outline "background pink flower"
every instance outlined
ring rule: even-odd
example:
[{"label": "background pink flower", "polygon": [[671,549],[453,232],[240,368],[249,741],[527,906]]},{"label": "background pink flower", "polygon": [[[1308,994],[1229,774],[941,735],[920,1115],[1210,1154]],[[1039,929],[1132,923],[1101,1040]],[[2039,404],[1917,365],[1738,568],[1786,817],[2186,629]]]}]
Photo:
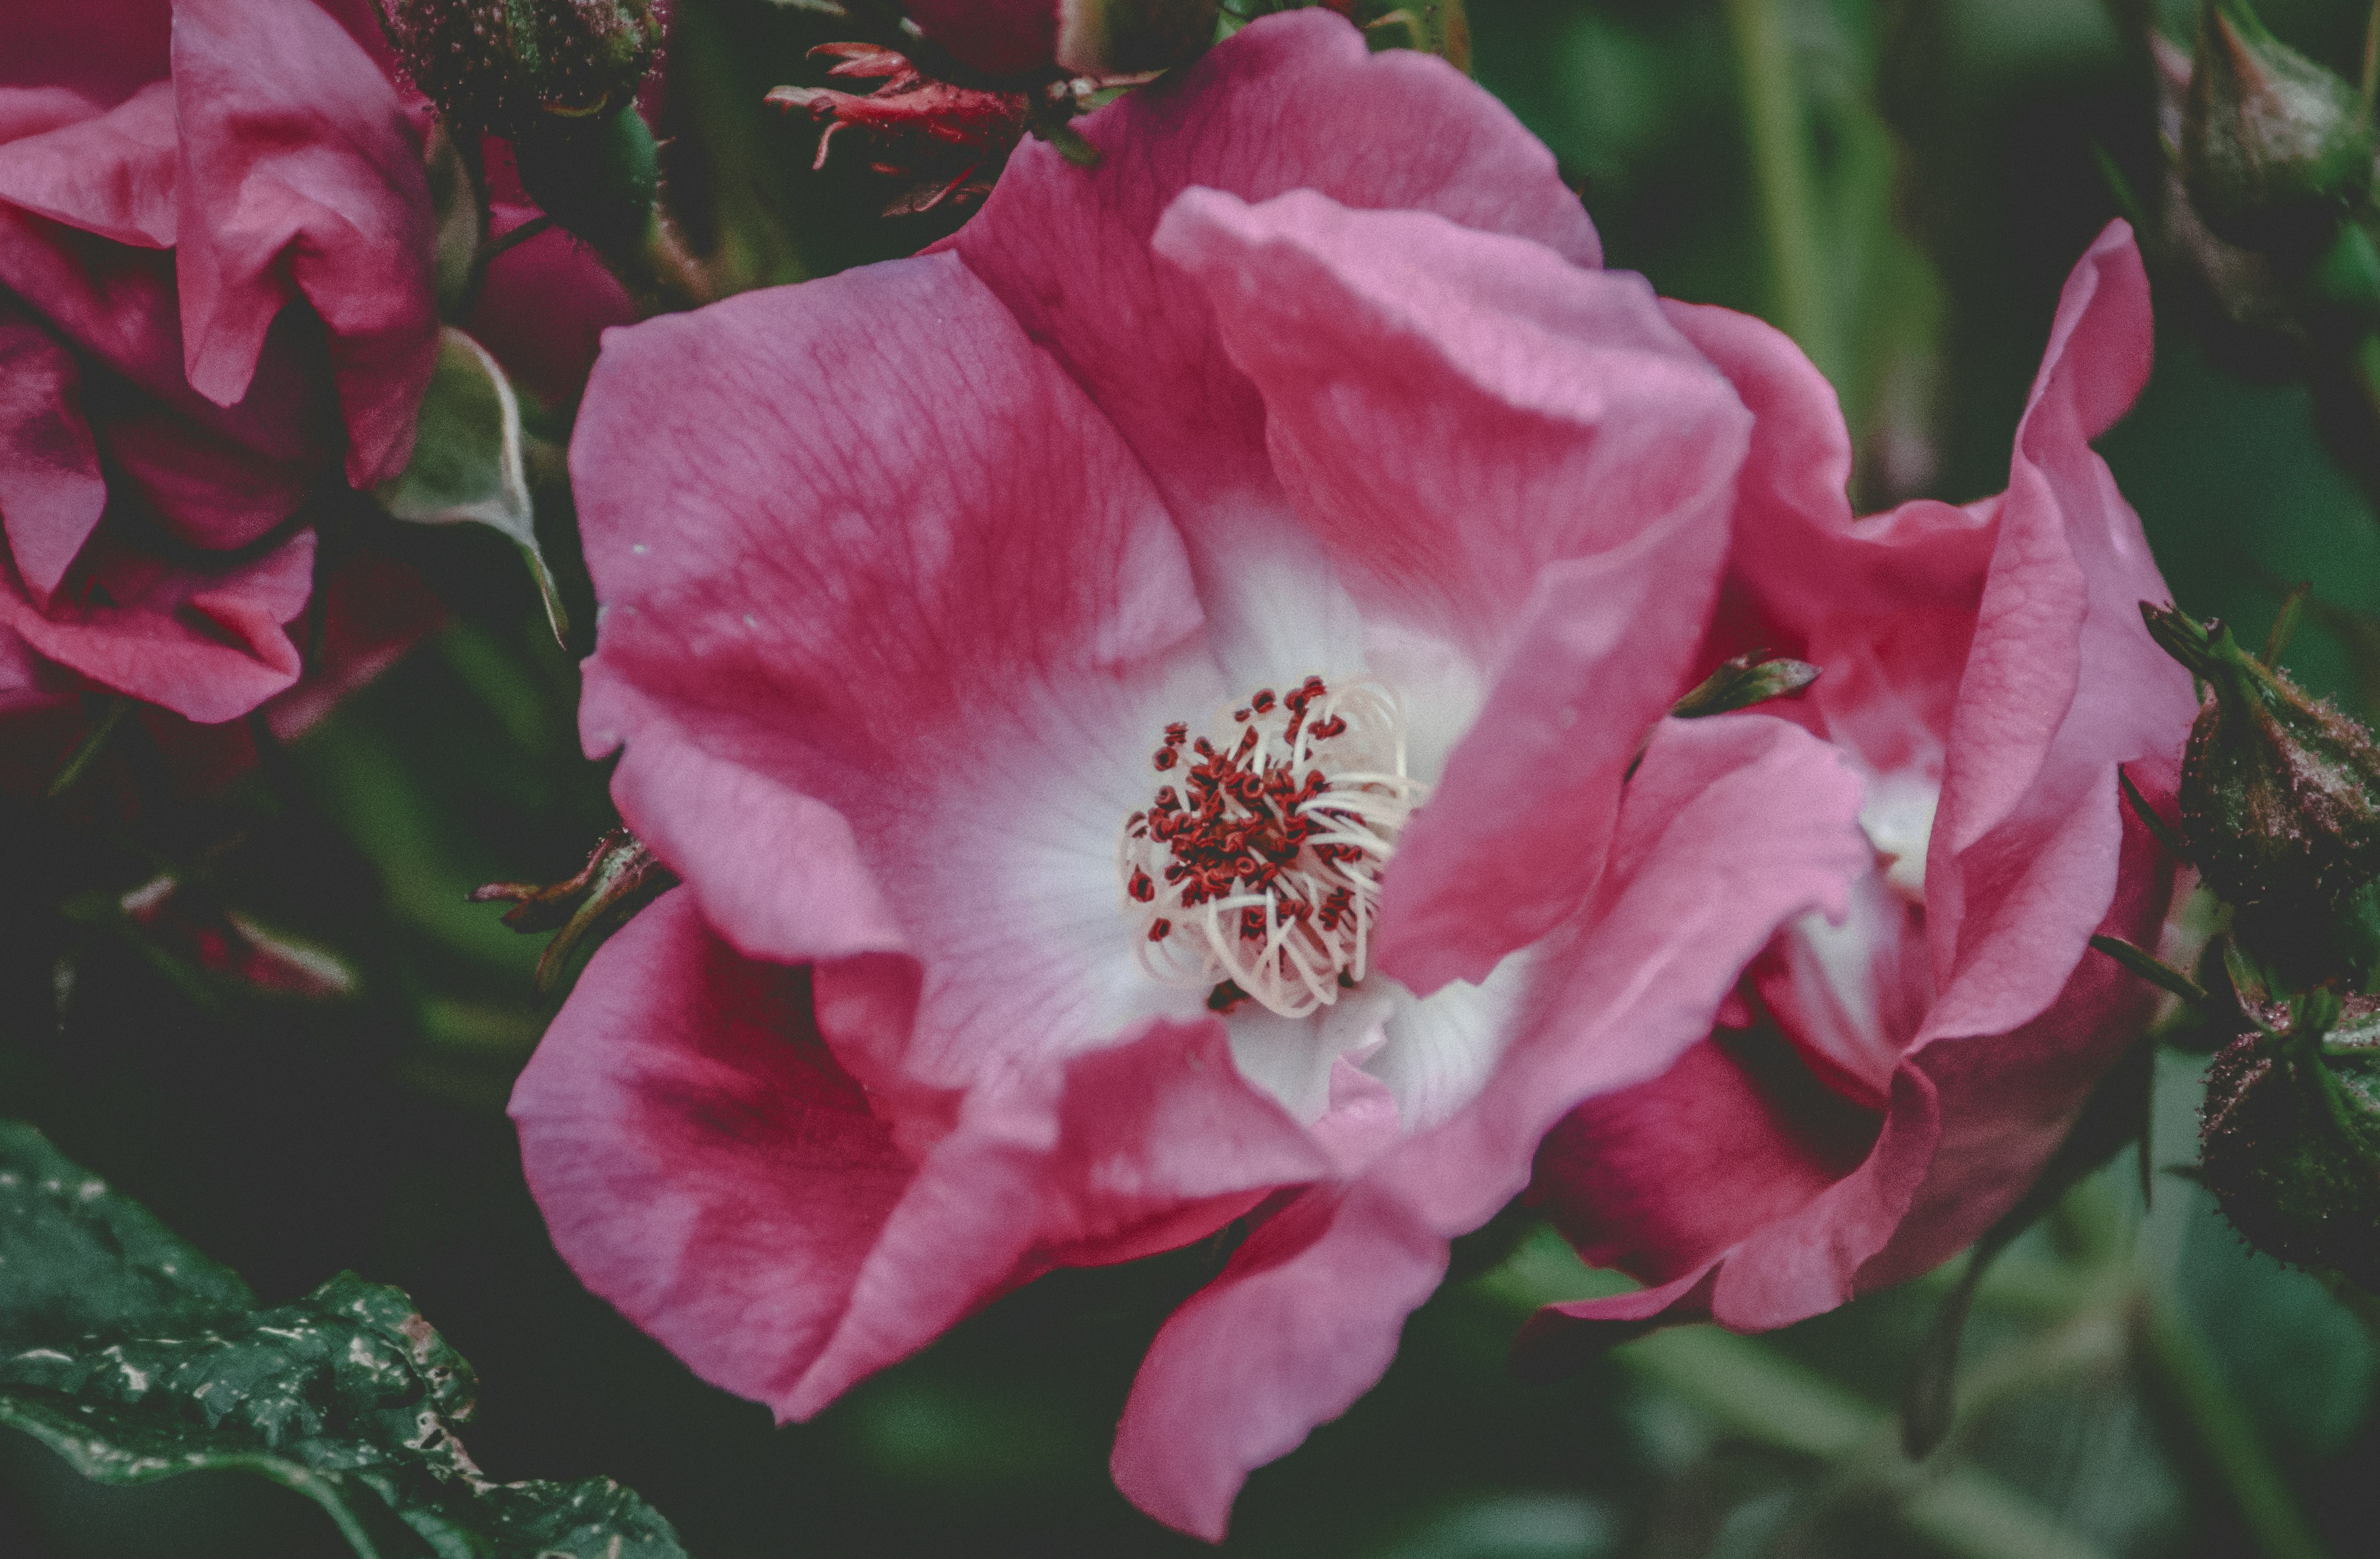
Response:
[{"label": "background pink flower", "polygon": [[2027,1189],[2102,1073],[2141,1031],[2155,993],[2085,944],[2098,931],[2154,947],[2176,870],[2118,796],[2117,766],[2166,806],[2195,705],[2189,677],[2146,637],[2136,604],[2168,598],[2136,518],[2089,443],[2131,407],[2151,360],[2147,285],[2129,229],[2115,224],[2072,273],[2017,439],[2007,493],[1961,508],[1925,501],[1855,522],[1843,497],[1850,447],[1828,385],[1781,335],[1742,315],[1670,304],[1671,318],[1731,378],[1756,418],[1715,650],[1766,644],[1827,668],[1792,714],[1846,752],[1867,781],[1862,820],[1877,857],[1840,925],[1808,916],[1781,932],[1754,968],[1743,1013],[1657,1079],[1584,1105],[1545,1144],[1531,1196],[1594,1264],[1622,1268],[1655,1285],[1638,1294],[1548,1309],[1524,1334],[1524,1355],[1548,1366],[1645,1320],[1714,1319],[1741,1330],[1780,1326],[1926,1270],[1974,1240]]},{"label": "background pink flower", "polygon": [[403,469],[437,327],[430,286],[430,211],[419,139],[386,77],[336,19],[309,0],[156,0],[150,4],[40,8],[0,63],[0,513],[9,566],[0,591],[0,712],[45,706],[90,684],[122,691],[201,724],[237,717],[297,680],[300,656],[285,629],[310,596],[315,541],[300,512],[325,481],[369,487]]},{"label": "background pink flower", "polygon": [[[1448,1250],[1522,1188],[1539,1137],[1575,1101],[1654,1076],[1704,1034],[1735,975],[1784,920],[1841,900],[1866,860],[1853,777],[1822,742],[1767,715],[1656,726],[1683,687],[1719,577],[1746,413],[1636,277],[1600,272],[1594,233],[1541,146],[1440,61],[1368,52],[1345,22],[1317,12],[1257,23],[1175,79],[1084,120],[1097,170],[1026,147],[977,220],[938,252],[656,321],[610,337],[573,440],[573,477],[604,621],[581,715],[589,752],[625,748],[613,789],[626,821],[686,881],[597,956],[514,1094],[528,1174],[562,1251],[584,1279],[712,1381],[804,1418],[999,1294],[1054,1266],[1125,1261],[1251,1220],[1245,1244],[1156,1339],[1119,1429],[1115,1477],[1154,1516],[1215,1537],[1248,1468],[1283,1454],[1376,1381]],[[1355,720],[1363,687],[1393,688],[1402,732],[1354,769],[1410,776],[1365,794],[1429,797],[1395,835],[1376,933],[1318,1012],[1245,997],[1209,973],[1167,984],[1139,962],[1168,933],[1127,896],[1118,843],[1208,734],[1225,743],[1315,673]]]}]

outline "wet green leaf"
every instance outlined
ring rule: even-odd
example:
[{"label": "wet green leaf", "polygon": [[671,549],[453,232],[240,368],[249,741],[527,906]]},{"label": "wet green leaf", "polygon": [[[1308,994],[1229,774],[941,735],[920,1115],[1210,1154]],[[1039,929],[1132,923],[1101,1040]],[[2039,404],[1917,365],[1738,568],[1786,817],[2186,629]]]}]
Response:
[{"label": "wet green leaf", "polygon": [[28,1125],[0,1121],[0,1424],[28,1432],[93,1480],[136,1484],[194,1470],[239,1470],[260,1475],[316,1501],[363,1559],[685,1559],[670,1524],[635,1494],[606,1480],[497,1484],[480,1472],[453,1431],[473,1408],[476,1377],[401,1291],[342,1273],[296,1303],[262,1309],[238,1277],[181,1243],[146,1212],[67,1160]]}]

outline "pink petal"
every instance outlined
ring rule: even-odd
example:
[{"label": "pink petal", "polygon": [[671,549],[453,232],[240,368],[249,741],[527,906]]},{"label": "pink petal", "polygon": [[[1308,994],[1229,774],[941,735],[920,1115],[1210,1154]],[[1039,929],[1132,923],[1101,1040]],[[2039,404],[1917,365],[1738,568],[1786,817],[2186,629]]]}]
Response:
[{"label": "pink petal", "polygon": [[866,1261],[843,1324],[808,1377],[788,1394],[769,1398],[783,1416],[808,1418],[865,1375],[909,1355],[996,1295],[1053,1266],[1111,1262],[1173,1248],[1212,1233],[1281,1187],[1324,1177],[1330,1160],[1276,1102],[1246,1083],[1233,1066],[1221,1023],[1209,1017],[1194,1023],[1156,1022],[1123,1042],[1079,1055],[1006,1088],[970,1094],[953,1131],[930,1150]]},{"label": "pink petal", "polygon": [[1664,725],[1625,792],[1606,879],[1574,926],[1535,958],[1541,976],[1488,1089],[1444,1125],[1405,1140],[1343,1191],[1311,1191],[1251,1240],[1225,1273],[1167,1322],[1144,1363],[1119,1431],[1114,1468],[1119,1487],[1157,1517],[1195,1534],[1219,1538],[1246,1471],[1292,1449],[1312,1426],[1342,1413],[1384,1370],[1404,1319],[1442,1273],[1447,1239],[1477,1227],[1525,1184],[1537,1142],[1578,1102],[1653,1078],[1704,1037],[1740,968],[1788,917],[1841,904],[1846,883],[1867,866],[1867,848],[1856,827],[1859,784],[1827,747],[1783,722],[1754,714]]},{"label": "pink petal", "polygon": [[1304,190],[1255,206],[1201,189],[1180,197],[1157,229],[1156,250],[1196,277],[1211,298],[1226,351],[1263,395],[1269,451],[1298,514],[1366,616],[1447,640],[1492,678],[1478,722],[1452,753],[1429,805],[1399,841],[1377,955],[1382,967],[1423,995],[1455,979],[1481,980],[1503,956],[1541,937],[1594,882],[1625,767],[1680,686],[1718,577],[1733,476],[1749,422],[1728,384],[1667,324],[1642,278],[1578,268],[1538,242],[1467,229],[1428,213],[1351,212]]},{"label": "pink petal", "polygon": [[188,383],[218,405],[231,406],[246,394],[274,316],[301,295],[328,327],[333,374],[349,435],[348,479],[362,487],[396,474],[409,453],[414,415],[430,377],[437,326],[430,278],[431,212],[419,142],[394,89],[374,60],[312,0],[176,0],[173,77],[182,142],[177,256]]},{"label": "pink petal", "polygon": [[[2118,798],[2115,771],[2120,762],[2154,798],[2167,794],[2194,709],[2187,676],[2145,637],[2136,603],[2168,598],[2134,518],[2087,442],[2121,412],[2146,375],[2149,341],[2145,281],[2128,230],[2117,223],[2099,238],[2071,277],[2017,444],[2009,493],[1985,512],[1997,520],[1994,549],[1950,726],[1945,785],[1926,872],[1927,926],[1939,995],[1894,1078],[1881,1136],[1857,1169],[1791,1213],[1751,1230],[1670,1313],[1749,1329],[1786,1324],[1927,1269],[1973,1240],[2024,1192],[2105,1069],[2139,1033],[2151,993],[2084,944],[2094,931],[2153,943],[2167,905],[2173,868]],[[1644,1319],[1640,1296],[1616,1300],[1560,1307],[1534,1322],[1525,1346],[1560,1352],[1564,1324]],[[1681,1245],[1650,1271],[1694,1258]]]},{"label": "pink petal", "polygon": [[1786,335],[1755,318],[1727,310],[1664,301],[1667,316],[1730,380],[1754,418],[1750,449],[1739,478],[1728,613],[1740,648],[1763,648],[1821,664],[1826,673],[1805,695],[1778,709],[1853,749],[1880,774],[1939,761],[1995,534],[1993,503],[1961,509],[1932,501],[1915,501],[1886,515],[1854,520],[1845,491],[1851,462],[1849,440],[1832,388]]},{"label": "pink petal", "polygon": [[12,588],[0,588],[0,629],[12,629],[40,654],[98,682],[206,725],[237,718],[296,681],[300,657],[283,627],[300,614],[310,591],[315,541],[311,530],[300,530],[260,557],[213,573],[168,565],[130,547],[103,526],[87,546],[75,579],[45,610],[35,608]]},{"label": "pink petal", "polygon": [[162,79],[143,88],[115,108],[0,144],[0,200],[65,225],[118,242],[151,249],[171,248],[176,237],[175,201],[177,140],[173,87]]},{"label": "pink petal", "polygon": [[1657,1283],[1698,1271],[1742,1238],[1808,1204],[1865,1158],[1876,1131],[1876,1117],[1827,1094],[1767,1033],[1727,1033],[1694,1045],[1658,1078],[1582,1104],[1556,1127],[1538,1150],[1530,1199],[1593,1266],[1627,1271]]},{"label": "pink petal", "polygon": [[1184,528],[1289,520],[1264,451],[1262,404],[1223,354],[1207,299],[1150,257],[1149,242],[1161,215],[1183,190],[1204,186],[1254,202],[1305,188],[1350,208],[1427,211],[1469,227],[1534,239],[1582,266],[1600,263],[1595,232],[1576,197],[1561,185],[1551,154],[1493,99],[1439,59],[1403,50],[1370,55],[1360,33],[1341,18],[1315,8],[1259,19],[1150,91],[1135,91],[1076,125],[1105,154],[1097,169],[1078,168],[1037,140],[1019,146],[983,210],[950,244],[1117,425]]},{"label": "pink petal", "polygon": [[99,522],[107,496],[93,439],[81,409],[79,371],[71,354],[6,295],[0,291],[0,527],[5,527],[9,563],[35,607],[47,606],[53,592]]},{"label": "pink petal", "polygon": [[559,1250],[589,1287],[663,1342],[705,1380],[749,1396],[779,1400],[815,1360],[845,1308],[863,1261],[913,1173],[859,1088],[834,1062],[811,1027],[804,972],[741,959],[703,927],[690,893],[674,892],[645,910],[598,952],[516,1083],[510,1112],[520,1131],[525,1172]]},{"label": "pink petal", "polygon": [[631,825],[688,880],[712,923],[747,953],[790,960],[933,948],[917,1069],[942,1084],[1111,1035],[1127,1017],[1085,981],[1143,987],[1115,902],[1115,831],[1151,793],[1147,757],[1169,715],[1150,713],[1166,665],[1196,651],[1198,617],[1178,541],[1129,454],[1070,382],[954,257],[941,254],[761,293],[613,334],[593,376],[572,450],[589,559],[606,614],[581,713],[589,751],[626,746],[613,790]]},{"label": "pink petal", "polygon": [[2146,381],[2150,348],[2147,284],[2129,227],[2116,222],[2100,237],[2069,279],[2046,358],[2020,428],[1992,566],[1961,693],[1928,876],[1928,926],[1941,993],[1928,1038],[2006,1032],[2039,1016],[2082,956],[2082,940],[2104,918],[2114,895],[2121,820],[2113,771],[2118,763],[2143,765],[2135,779],[2154,796],[2169,779],[2195,710],[2189,676],[2150,641],[2137,614],[2138,602],[2169,600],[2136,518],[2089,445]]}]

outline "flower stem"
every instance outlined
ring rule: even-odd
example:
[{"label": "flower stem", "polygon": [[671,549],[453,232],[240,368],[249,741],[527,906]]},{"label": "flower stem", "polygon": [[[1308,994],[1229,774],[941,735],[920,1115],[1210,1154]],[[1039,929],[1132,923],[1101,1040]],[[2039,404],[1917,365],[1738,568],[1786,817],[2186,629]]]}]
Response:
[{"label": "flower stem", "polygon": [[1726,11],[1742,76],[1744,127],[1769,263],[1774,322],[1796,341],[1819,369],[1839,384],[1847,364],[1842,360],[1817,230],[1808,130],[1791,48],[1784,32],[1778,0],[1727,0]]},{"label": "flower stem", "polygon": [[2224,1380],[2204,1340],[2174,1304],[2155,1294],[2143,1293],[2136,1302],[2135,1331],[2141,1358],[2192,1432],[2202,1454],[2220,1480],[2263,1559],[2330,1559],[2327,1548],[2301,1510],[2288,1482],[2261,1443],[2246,1409]]}]

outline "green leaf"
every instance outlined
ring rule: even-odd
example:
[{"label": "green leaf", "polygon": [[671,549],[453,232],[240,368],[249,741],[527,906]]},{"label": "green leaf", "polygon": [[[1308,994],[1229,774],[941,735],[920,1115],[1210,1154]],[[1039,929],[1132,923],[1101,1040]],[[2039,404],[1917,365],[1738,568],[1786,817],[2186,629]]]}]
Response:
[{"label": "green leaf", "polygon": [[262,1309],[239,1278],[181,1243],[146,1212],[62,1156],[30,1126],[0,1121],[0,1423],[37,1438],[86,1476],[105,1483],[134,1484],[198,1469],[254,1472],[315,1500],[363,1559],[686,1559],[670,1524],[635,1494],[606,1480],[497,1484],[480,1472],[454,1431],[473,1411],[476,1377],[401,1291],[343,1273],[296,1303]]},{"label": "green leaf", "polygon": [[557,641],[565,640],[567,619],[554,579],[539,548],[528,481],[518,398],[496,360],[467,333],[449,325],[442,328],[435,369],[417,422],[415,448],[406,469],[376,493],[382,505],[395,518],[419,523],[478,522],[498,530],[520,546],[535,578]]}]

